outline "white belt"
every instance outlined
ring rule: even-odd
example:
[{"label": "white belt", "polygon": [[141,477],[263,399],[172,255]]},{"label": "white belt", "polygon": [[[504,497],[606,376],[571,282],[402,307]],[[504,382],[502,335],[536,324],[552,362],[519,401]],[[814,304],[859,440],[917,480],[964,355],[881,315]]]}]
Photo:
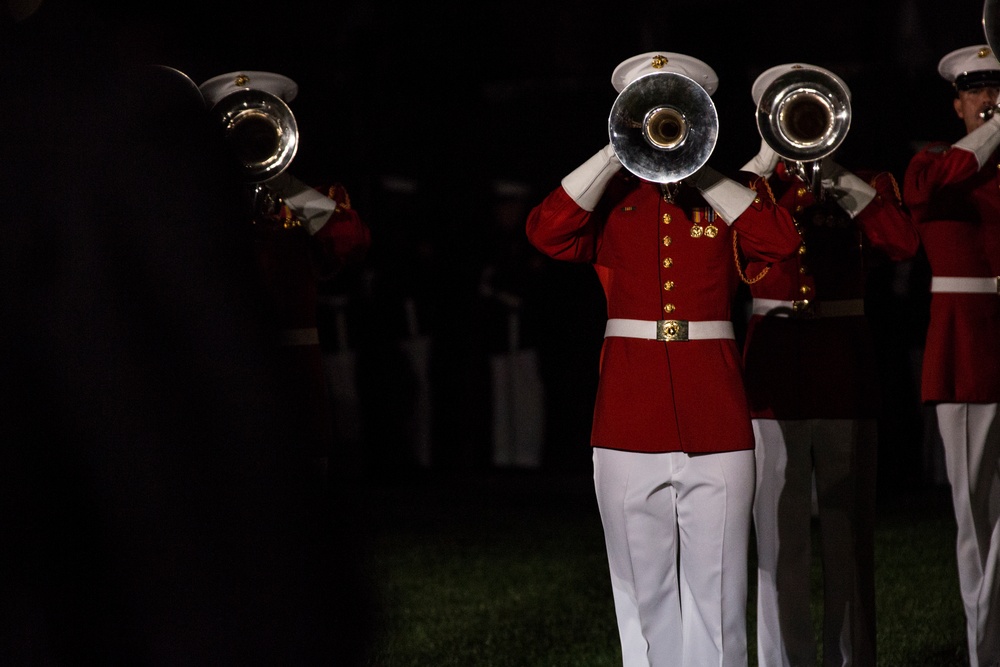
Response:
[{"label": "white belt", "polygon": [[929,291],[937,293],[983,293],[1000,294],[1000,277],[932,277]]},{"label": "white belt", "polygon": [[780,317],[798,316],[809,317],[836,317],[859,316],[864,315],[864,299],[833,300],[820,302],[805,300],[792,301],[757,298],[753,298],[753,315],[768,315]]},{"label": "white belt", "polygon": [[286,329],[280,332],[279,344],[283,346],[295,346],[318,345],[319,341],[318,329],[315,326],[310,328]]},{"label": "white belt", "polygon": [[707,321],[663,320],[653,321],[613,318],[607,321],[605,337],[625,337],[664,341],[679,341],[713,339],[735,339],[732,321]]}]

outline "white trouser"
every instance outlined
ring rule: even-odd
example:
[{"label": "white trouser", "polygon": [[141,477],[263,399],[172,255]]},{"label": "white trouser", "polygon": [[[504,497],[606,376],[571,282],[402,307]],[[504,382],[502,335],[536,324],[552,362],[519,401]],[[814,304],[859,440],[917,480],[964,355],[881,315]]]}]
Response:
[{"label": "white trouser", "polygon": [[593,457],[596,494],[604,531],[624,667],[745,667],[747,663],[747,562],[754,481],[753,450],[695,455],[680,453],[638,453],[595,448]]},{"label": "white trouser", "polygon": [[936,415],[944,449],[946,467],[951,489],[957,528],[957,558],[959,581],[965,611],[970,662],[970,667],[988,667],[1000,662],[1000,582],[998,578],[998,562],[1000,558],[1000,423],[997,419],[998,404],[949,404],[936,405]]},{"label": "white trouser", "polygon": [[753,424],[756,441],[757,483],[753,513],[757,539],[758,573],[757,632],[759,664],[769,667],[813,667],[816,663],[816,646],[810,603],[812,484],[815,477],[819,514],[823,588],[823,664],[827,666],[875,666],[874,532],[877,425],[876,420],[826,419],[781,420],[755,419]]}]

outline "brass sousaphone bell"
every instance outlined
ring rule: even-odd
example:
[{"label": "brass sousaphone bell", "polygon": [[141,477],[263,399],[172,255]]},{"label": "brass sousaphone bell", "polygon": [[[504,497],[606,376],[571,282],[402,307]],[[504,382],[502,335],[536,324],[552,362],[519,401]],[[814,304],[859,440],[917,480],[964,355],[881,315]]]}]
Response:
[{"label": "brass sousaphone bell", "polygon": [[693,174],[705,164],[714,150],[718,135],[718,118],[715,106],[705,89],[688,76],[673,72],[656,72],[639,77],[623,88],[613,104],[609,118],[609,133],[611,146],[624,167],[640,178],[657,183],[675,183]]},{"label": "brass sousaphone bell", "polygon": [[758,103],[756,113],[757,126],[763,140],[781,157],[788,161],[804,180],[811,185],[814,193],[820,194],[819,183],[820,161],[834,152],[847,136],[851,121],[851,109],[848,91],[838,79],[823,71],[801,65],[779,76],[765,88]]}]

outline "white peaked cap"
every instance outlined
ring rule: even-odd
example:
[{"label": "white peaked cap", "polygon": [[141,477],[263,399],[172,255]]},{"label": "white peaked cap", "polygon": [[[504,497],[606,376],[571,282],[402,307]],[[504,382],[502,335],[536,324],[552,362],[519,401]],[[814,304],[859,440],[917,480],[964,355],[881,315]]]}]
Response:
[{"label": "white peaked cap", "polygon": [[649,74],[660,72],[672,72],[682,74],[692,79],[703,87],[708,94],[712,95],[718,87],[718,78],[714,70],[704,62],[696,58],[682,54],[663,51],[654,51],[632,57],[619,64],[615,69],[612,75],[612,84],[619,93],[627,86],[639,77]]},{"label": "white peaked cap", "polygon": [[751,93],[755,104],[759,104],[761,98],[764,92],[776,79],[785,74],[797,70],[814,70],[831,77],[841,85],[847,93],[848,101],[850,100],[850,91],[843,79],[834,73],[824,68],[818,66],[802,63],[787,63],[770,68],[757,77],[752,87]]},{"label": "white peaked cap", "polygon": [[951,52],[941,59],[938,66],[938,72],[945,80],[951,83],[959,90],[966,90],[988,86],[996,86],[1000,81],[1000,63],[989,46],[982,44],[962,48]]},{"label": "white peaked cap", "polygon": [[292,79],[276,73],[259,71],[239,71],[219,75],[207,80],[199,86],[207,104],[210,108],[223,98],[232,93],[241,90],[255,89],[270,93],[280,98],[286,103],[290,103],[296,96],[298,92],[298,86]]}]

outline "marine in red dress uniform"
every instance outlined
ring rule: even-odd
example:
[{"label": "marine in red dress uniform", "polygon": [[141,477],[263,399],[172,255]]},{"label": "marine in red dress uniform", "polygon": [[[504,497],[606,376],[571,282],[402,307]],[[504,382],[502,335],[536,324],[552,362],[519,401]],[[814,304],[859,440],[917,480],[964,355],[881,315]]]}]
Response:
[{"label": "marine in red dress uniform", "polygon": [[285,202],[275,216],[260,218],[254,221],[258,265],[271,316],[277,328],[279,350],[277,374],[280,380],[287,409],[301,427],[296,436],[296,445],[302,448],[307,457],[325,468],[334,439],[332,403],[328,390],[319,335],[317,310],[319,283],[332,278],[346,268],[358,265],[364,258],[370,245],[370,230],[351,206],[349,195],[343,185],[335,184],[329,187],[308,188],[294,178],[285,176],[272,185]]},{"label": "marine in red dress uniform", "polygon": [[[621,170],[622,164],[610,144],[574,171],[529,214],[526,231],[532,244],[552,258],[592,264],[605,291],[609,319],[600,360],[600,376],[592,428],[596,491],[605,534],[624,665],[703,664],[746,665],[746,562],[754,472],[753,443],[739,354],[733,335],[730,306],[740,280],[737,263],[747,258],[775,262],[795,252],[800,242],[788,211],[776,206],[766,188],[757,192],[704,167],[682,183],[657,184]],[[611,79],[619,92],[638,77],[664,71],[689,76],[711,94],[718,84],[714,71],[705,62],[680,54],[653,51],[627,60],[617,67]]]},{"label": "marine in red dress uniform", "polygon": [[[808,166],[820,168],[819,192],[814,192],[811,180],[782,161],[765,140],[758,155],[743,168],[753,178],[766,177],[777,202],[793,214],[802,237],[798,254],[769,266],[751,263],[753,305],[744,350],[746,379],[756,441],[757,483],[754,508],[758,561],[758,662],[773,667],[815,664],[817,651],[810,608],[812,482],[815,474],[820,525],[823,574],[823,664],[876,665],[874,567],[875,470],[880,393],[873,339],[863,310],[867,271],[873,261],[910,259],[919,248],[919,238],[891,174],[883,171],[866,182],[826,157]],[[832,78],[849,100],[848,86],[829,70],[801,63],[790,63],[767,69],[751,88],[756,105],[779,77],[793,72],[796,77]]]},{"label": "marine in red dress uniform", "polygon": [[[339,183],[315,188],[309,187],[283,170],[260,185],[265,199],[274,202],[273,210],[253,211],[254,239],[260,278],[278,347],[275,371],[281,391],[282,406],[299,428],[289,435],[290,445],[302,461],[320,475],[324,475],[334,438],[333,409],[326,381],[319,335],[317,310],[319,282],[331,278],[347,267],[359,265],[370,247],[370,230],[352,208],[347,190]],[[198,86],[210,108],[230,94],[240,90],[263,90],[290,104],[298,92],[298,84],[283,75],[257,71],[239,71],[216,76]]]},{"label": "marine in red dress uniform", "polygon": [[917,225],[932,272],[930,314],[923,361],[921,391],[924,403],[934,405],[943,446],[957,524],[957,558],[959,581],[965,609],[970,666],[983,667],[1000,663],[1000,511],[1000,423],[997,419],[997,405],[1000,400],[1000,247],[1000,154],[1000,114],[986,119],[979,114],[996,106],[1000,89],[1000,63],[987,45],[976,45],[953,51],[940,60],[938,72],[956,88],[955,111],[968,133],[954,144],[933,142],[912,157],[904,182],[904,197]]}]

